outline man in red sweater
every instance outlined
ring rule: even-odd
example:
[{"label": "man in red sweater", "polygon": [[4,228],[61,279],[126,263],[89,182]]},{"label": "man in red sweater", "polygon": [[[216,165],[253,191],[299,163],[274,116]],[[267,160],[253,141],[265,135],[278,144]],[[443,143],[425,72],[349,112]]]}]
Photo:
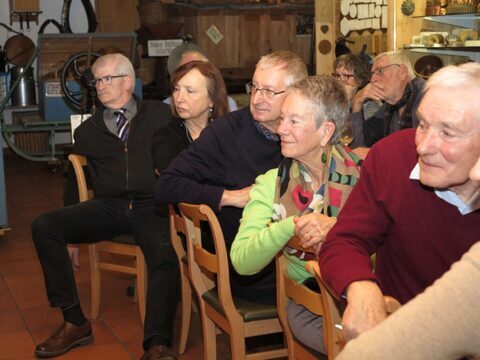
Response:
[{"label": "man in red sweater", "polygon": [[[362,168],[361,178],[354,189],[320,251],[319,260],[322,275],[337,294],[346,297],[347,306],[342,319],[344,338],[348,340],[381,322],[386,316],[383,295],[390,295],[405,303],[434,282],[480,238],[480,194],[478,181],[469,179],[469,172],[480,155],[480,102],[469,100],[480,98],[480,63],[469,63],[457,67],[449,66],[435,73],[426,83],[424,96],[418,110],[419,128],[400,131],[382,140],[372,148]],[[374,273],[369,257],[376,252],[376,267]]]}]

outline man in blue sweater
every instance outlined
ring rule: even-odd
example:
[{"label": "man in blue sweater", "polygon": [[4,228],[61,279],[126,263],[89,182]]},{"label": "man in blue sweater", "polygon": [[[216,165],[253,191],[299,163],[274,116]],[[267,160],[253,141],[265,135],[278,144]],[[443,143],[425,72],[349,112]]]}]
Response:
[{"label": "man in blue sweater", "polygon": [[[157,203],[174,203],[185,202],[197,204],[203,203],[209,205],[217,214],[225,239],[228,253],[237,232],[243,208],[249,200],[249,191],[257,176],[278,165],[281,159],[280,146],[276,131],[280,117],[280,109],[285,96],[285,91],[289,85],[307,76],[306,66],[297,55],[288,51],[276,51],[261,58],[257,64],[251,83],[247,84],[247,90],[251,95],[250,106],[221,117],[205,128],[200,137],[175,159],[166,170],[161,173],[156,186],[155,194]],[[275,304],[275,267],[273,262],[261,272],[253,276],[240,276],[231,269],[231,289],[234,296],[268,304]]]}]

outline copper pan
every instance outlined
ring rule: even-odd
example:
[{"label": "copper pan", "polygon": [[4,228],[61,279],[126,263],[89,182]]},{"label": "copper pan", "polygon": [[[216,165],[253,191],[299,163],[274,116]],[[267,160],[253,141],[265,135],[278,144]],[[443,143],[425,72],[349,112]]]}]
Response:
[{"label": "copper pan", "polygon": [[35,46],[32,40],[28,37],[24,35],[14,35],[7,40],[4,47],[6,58],[10,63],[14,65],[23,66],[27,65],[29,61],[34,54],[35,50]]}]

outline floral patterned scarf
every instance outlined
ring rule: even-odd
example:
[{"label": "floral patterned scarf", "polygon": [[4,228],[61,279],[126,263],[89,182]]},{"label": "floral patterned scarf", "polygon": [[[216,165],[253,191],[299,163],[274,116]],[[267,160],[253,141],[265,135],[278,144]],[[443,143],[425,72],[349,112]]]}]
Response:
[{"label": "floral patterned scarf", "polygon": [[[324,181],[316,192],[312,188],[312,180],[305,166],[295,159],[285,158],[279,167],[275,193],[273,222],[278,222],[292,215],[301,216],[315,211],[335,218],[344,204],[359,177],[361,160],[347,147],[338,144],[328,146],[326,150],[326,170],[324,174]],[[287,246],[286,250],[288,254],[296,256],[303,260],[309,260],[314,258],[313,254],[298,251]]]}]

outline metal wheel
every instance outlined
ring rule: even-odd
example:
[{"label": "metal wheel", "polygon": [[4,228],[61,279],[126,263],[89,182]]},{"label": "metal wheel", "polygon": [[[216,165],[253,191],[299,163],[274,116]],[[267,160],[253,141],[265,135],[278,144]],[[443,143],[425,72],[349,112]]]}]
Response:
[{"label": "metal wheel", "polygon": [[[79,52],[71,57],[65,64],[62,70],[61,77],[61,86],[67,100],[76,108],[81,109],[82,107],[82,101],[87,90],[91,91],[94,89],[93,76],[90,70],[91,64],[102,55],[92,52]],[[73,83],[67,81],[71,79],[76,81]]]}]

